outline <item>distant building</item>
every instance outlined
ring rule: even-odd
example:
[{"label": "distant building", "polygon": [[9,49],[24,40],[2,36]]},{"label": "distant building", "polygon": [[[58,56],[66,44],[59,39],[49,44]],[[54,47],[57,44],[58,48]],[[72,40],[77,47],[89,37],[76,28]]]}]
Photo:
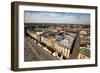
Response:
[{"label": "distant building", "polygon": [[87,35],[87,31],[83,30],[81,32],[80,30],[80,35]]}]

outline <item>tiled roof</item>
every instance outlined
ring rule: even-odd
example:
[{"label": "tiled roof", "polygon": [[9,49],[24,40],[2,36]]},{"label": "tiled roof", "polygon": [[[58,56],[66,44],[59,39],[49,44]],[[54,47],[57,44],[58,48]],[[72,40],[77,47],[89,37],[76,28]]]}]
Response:
[{"label": "tiled roof", "polygon": [[57,41],[58,44],[63,46],[69,49],[71,49],[73,43],[76,36],[76,34],[72,33],[65,35],[65,38],[61,40],[59,39],[61,41]]}]

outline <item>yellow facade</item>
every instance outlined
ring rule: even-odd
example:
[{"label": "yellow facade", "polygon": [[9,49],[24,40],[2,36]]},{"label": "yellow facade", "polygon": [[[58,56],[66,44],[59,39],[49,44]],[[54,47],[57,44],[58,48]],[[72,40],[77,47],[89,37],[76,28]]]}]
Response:
[{"label": "yellow facade", "polygon": [[52,45],[52,40],[44,37],[42,37],[42,42],[46,44],[46,45],[51,47]]},{"label": "yellow facade", "polygon": [[70,49],[66,48],[65,47],[60,45],[56,43],[55,44],[55,50],[56,48],[58,52],[61,53],[63,53],[61,54],[67,57],[69,57],[70,51]]},{"label": "yellow facade", "polygon": [[49,39],[45,37],[41,37],[42,39],[41,40],[43,41],[40,41],[44,43],[48,46],[50,46],[50,47],[55,49],[64,56],[69,57],[70,51],[71,50],[63,46],[58,44],[58,43],[53,41],[52,38],[49,38]]}]

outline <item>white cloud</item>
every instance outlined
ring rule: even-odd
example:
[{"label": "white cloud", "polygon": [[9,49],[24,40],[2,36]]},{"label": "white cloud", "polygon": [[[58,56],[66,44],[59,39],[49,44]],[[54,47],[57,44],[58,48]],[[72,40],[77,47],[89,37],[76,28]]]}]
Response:
[{"label": "white cloud", "polygon": [[[71,14],[65,13],[67,14],[63,13],[65,14],[61,13],[47,12],[39,12],[35,13],[37,12],[33,13],[35,12],[31,13],[33,12],[29,13],[31,12],[26,12],[25,15],[25,23],[84,23],[84,24],[88,23],[86,24],[90,23],[90,16],[88,15],[82,14],[80,15],[76,14],[78,15],[74,14],[76,15],[69,13]],[[77,17],[78,17],[78,18],[77,19]]]}]

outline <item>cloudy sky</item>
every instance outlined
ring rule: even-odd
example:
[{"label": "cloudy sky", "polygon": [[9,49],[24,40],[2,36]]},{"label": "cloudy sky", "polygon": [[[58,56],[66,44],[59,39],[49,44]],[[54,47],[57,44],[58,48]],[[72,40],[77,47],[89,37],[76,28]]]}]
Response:
[{"label": "cloudy sky", "polygon": [[67,13],[63,12],[48,12],[44,11],[46,12],[42,11],[25,11],[24,14],[25,19],[24,17],[25,24],[26,23],[66,23],[79,24],[90,24],[90,14],[89,14],[85,13],[87,14],[83,13],[69,13],[65,12]]}]

